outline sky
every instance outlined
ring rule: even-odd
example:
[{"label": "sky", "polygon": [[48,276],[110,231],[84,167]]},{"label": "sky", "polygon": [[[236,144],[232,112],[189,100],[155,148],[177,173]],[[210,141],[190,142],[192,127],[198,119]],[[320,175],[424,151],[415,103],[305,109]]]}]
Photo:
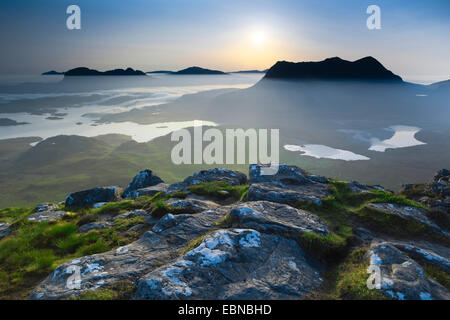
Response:
[{"label": "sky", "polygon": [[[450,79],[450,1],[446,0],[334,0],[272,0],[80,0],[0,0],[0,75],[17,74],[37,74],[50,70],[65,71],[75,67],[82,66],[103,70],[120,67],[133,67],[144,71],[159,70],[179,70],[193,65],[226,71],[268,68],[279,60],[296,61],[316,61],[335,56],[350,60],[355,60],[365,56],[373,56],[395,73],[407,78],[427,78]],[[67,7],[74,4],[81,8],[81,30],[68,30],[66,26]],[[378,5],[381,10],[381,29],[369,30],[366,25],[368,5]]]}]

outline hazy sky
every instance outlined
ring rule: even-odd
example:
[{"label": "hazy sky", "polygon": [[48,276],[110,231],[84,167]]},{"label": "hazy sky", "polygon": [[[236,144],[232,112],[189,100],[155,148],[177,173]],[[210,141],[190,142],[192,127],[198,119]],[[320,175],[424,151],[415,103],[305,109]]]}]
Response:
[{"label": "hazy sky", "polygon": [[[145,71],[167,69],[179,69],[194,65],[230,71],[242,69],[263,69],[269,67],[279,60],[301,61],[308,60],[318,60],[336,55],[351,61],[370,54],[394,72],[407,78],[450,78],[450,0],[370,0],[320,0],[275,0],[220,0],[44,0],[0,0],[0,74],[35,74],[52,69],[63,71],[79,66],[86,66],[103,70],[108,68],[129,66]],[[68,30],[66,26],[66,9],[71,3],[81,7],[81,30]],[[366,26],[367,6],[376,3],[381,9],[381,30],[368,30]]]}]

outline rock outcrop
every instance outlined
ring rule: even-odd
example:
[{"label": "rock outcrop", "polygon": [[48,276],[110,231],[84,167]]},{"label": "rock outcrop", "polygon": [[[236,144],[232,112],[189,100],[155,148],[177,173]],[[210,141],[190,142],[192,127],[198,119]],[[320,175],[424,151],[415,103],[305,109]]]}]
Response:
[{"label": "rock outcrop", "polygon": [[426,210],[421,208],[390,203],[371,203],[366,206],[372,209],[378,210],[394,214],[399,216],[405,219],[412,219],[418,222],[423,224],[435,232],[450,236],[449,232],[440,228],[437,224],[429,219],[426,215]]},{"label": "rock outcrop", "polygon": [[[450,300],[450,293],[444,287],[435,281],[427,277],[422,267],[415,261],[393,244],[389,242],[374,243],[368,252],[370,259],[370,270],[378,270],[375,272],[380,272],[379,277],[378,289],[387,295],[394,299],[403,300]],[[427,256],[437,259],[438,255],[430,253]]]},{"label": "rock outcrop", "polygon": [[251,229],[228,229],[218,231],[206,236],[198,246],[173,262],[149,273],[139,280],[135,299],[286,299],[297,299],[321,285],[319,274],[320,267],[308,258],[302,250],[294,241],[275,235],[264,233]]},{"label": "rock outcrop", "polygon": [[[337,210],[321,215],[320,210],[330,209],[329,204],[312,211],[300,209],[302,203],[322,204],[320,200],[333,194],[332,181],[324,177],[312,175],[295,166],[281,165],[277,174],[270,176],[262,175],[264,167],[260,165],[250,165],[249,179],[242,173],[224,169],[203,170],[178,183],[167,185],[149,171],[140,172],[130,183],[126,191],[130,198],[141,196],[140,190],[160,189],[159,203],[148,206],[93,221],[88,219],[78,228],[78,233],[97,232],[127,221],[138,221],[124,230],[138,234],[138,240],[110,251],[82,257],[60,265],[32,291],[30,299],[62,299],[80,295],[87,292],[110,288],[126,280],[133,284],[132,299],[302,299],[320,289],[332,256],[331,265],[341,263],[344,255],[355,249],[364,249],[364,266],[368,272],[364,285],[370,273],[377,272],[374,290],[383,297],[391,299],[450,299],[450,294],[447,288],[428,274],[429,265],[448,275],[450,264],[449,234],[427,216],[427,210],[413,204],[409,206],[386,202],[374,202],[381,192],[374,189],[381,189],[353,182],[347,184],[350,199],[374,199],[366,207],[386,214],[394,214],[405,221],[413,220],[428,227],[433,234],[426,239],[411,240],[384,238],[384,233],[365,225],[357,224],[357,212],[351,220],[343,221],[343,217],[329,216],[344,214]],[[188,187],[215,181],[227,182],[228,186],[240,186],[249,183],[248,195],[231,203],[220,203],[212,196],[198,196]],[[71,194],[68,198],[80,207],[89,206],[100,201],[112,201],[118,191],[105,188],[98,188]],[[163,214],[155,215],[153,211],[157,205],[164,208]],[[344,240],[349,225],[354,223],[353,232]],[[32,215],[59,211],[54,210],[37,212]],[[442,172],[437,179],[445,177],[446,172]],[[10,226],[1,225],[0,231]],[[328,259],[322,259],[324,253],[328,255]],[[80,276],[74,279],[75,272]]]},{"label": "rock outcrop", "polygon": [[250,181],[250,186],[248,194],[248,200],[253,201],[263,200],[280,203],[289,204],[293,204],[299,201],[311,201],[321,205],[321,200],[329,195],[327,187],[328,179],[324,177],[308,174],[303,170],[294,166],[280,165],[278,172],[274,175],[263,175],[262,172],[266,166],[258,165],[251,165],[249,173]]}]

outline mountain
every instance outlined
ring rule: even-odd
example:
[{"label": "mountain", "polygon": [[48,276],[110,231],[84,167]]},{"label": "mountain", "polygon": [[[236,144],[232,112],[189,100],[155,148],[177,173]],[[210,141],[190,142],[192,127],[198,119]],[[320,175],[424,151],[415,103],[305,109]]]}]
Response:
[{"label": "mountain", "polygon": [[216,70],[205,69],[200,67],[194,66],[195,67],[191,67],[175,72],[174,72],[171,74],[184,75],[223,75],[228,73]]},{"label": "mountain", "polygon": [[127,76],[146,75],[145,73],[139,70],[135,70],[131,68],[123,69],[118,69],[110,70],[103,72],[94,69],[90,69],[85,67],[78,67],[65,72],[65,76]]},{"label": "mountain", "polygon": [[399,82],[403,82],[402,78],[387,70],[382,64],[372,57],[366,57],[352,62],[336,57],[332,57],[319,62],[300,62],[296,63],[292,62],[280,61],[270,68],[263,79],[294,79],[317,80],[377,80]]},{"label": "mountain", "polygon": [[62,75],[65,73],[63,72],[59,72],[52,70],[51,71],[45,72],[40,75]]}]

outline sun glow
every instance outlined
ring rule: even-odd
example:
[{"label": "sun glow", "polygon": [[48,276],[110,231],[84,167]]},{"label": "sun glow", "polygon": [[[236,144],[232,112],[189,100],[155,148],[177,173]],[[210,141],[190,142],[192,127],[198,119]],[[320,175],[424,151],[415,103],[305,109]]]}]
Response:
[{"label": "sun glow", "polygon": [[263,44],[264,44],[265,40],[265,34],[262,32],[256,32],[254,33],[253,33],[251,38],[254,45],[258,45],[259,46]]}]

